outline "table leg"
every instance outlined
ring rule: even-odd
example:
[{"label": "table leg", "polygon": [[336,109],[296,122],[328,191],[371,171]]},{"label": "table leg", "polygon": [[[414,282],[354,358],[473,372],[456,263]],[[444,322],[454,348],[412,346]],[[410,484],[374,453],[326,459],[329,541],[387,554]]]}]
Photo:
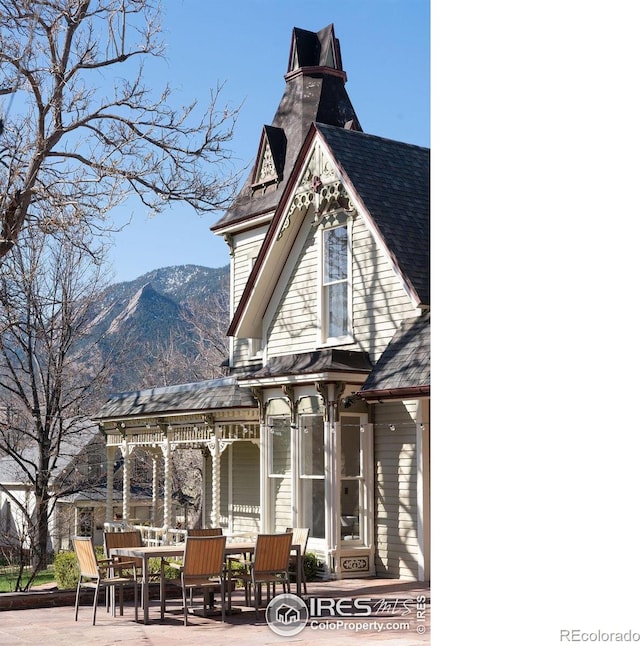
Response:
[{"label": "table leg", "polygon": [[142,592],[143,614],[144,625],[148,624],[149,616],[149,569],[148,556],[145,554],[142,561],[143,565],[142,580]]}]

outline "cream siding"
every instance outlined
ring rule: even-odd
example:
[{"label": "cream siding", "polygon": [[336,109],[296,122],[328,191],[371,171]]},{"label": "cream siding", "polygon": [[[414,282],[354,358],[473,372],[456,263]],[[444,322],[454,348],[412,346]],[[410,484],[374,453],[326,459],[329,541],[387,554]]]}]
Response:
[{"label": "cream siding", "polygon": [[[416,447],[416,424],[412,413],[402,401],[376,406],[376,421],[374,425],[375,442],[374,447],[375,481],[374,503],[375,511],[376,571],[378,575],[414,579],[418,578],[419,567],[418,558],[418,519]],[[395,431],[390,430],[390,425],[395,425]]]},{"label": "cream siding", "polygon": [[[352,233],[352,286],[351,297],[354,343],[340,346],[349,349],[366,351],[374,361],[378,359],[402,321],[407,317],[415,315],[415,309],[389,261],[380,247],[376,243],[363,217],[357,217],[353,220]],[[320,272],[320,237],[313,228],[308,235],[302,252],[286,287],[268,331],[268,350],[270,356],[284,355],[296,352],[308,352],[317,349],[319,343],[318,322],[319,318],[318,303]]]},{"label": "cream siding", "polygon": [[379,358],[404,318],[415,315],[413,306],[396,273],[382,250],[376,243],[364,219],[358,216],[354,221],[352,237],[353,251],[353,278],[352,307],[353,315],[355,348],[366,351],[374,363]]},{"label": "cream siding", "polygon": [[259,479],[255,475],[259,470],[259,448],[250,442],[234,442],[223,451],[220,458],[221,475],[220,482],[220,525],[230,531],[237,532],[256,532],[260,530],[259,521],[260,490]]},{"label": "cream siding", "polygon": [[259,470],[259,448],[251,442],[234,442],[227,450],[232,449],[233,469],[231,512],[233,520],[233,532],[258,532],[260,528],[260,486],[259,477],[255,477]]},{"label": "cream siding", "polygon": [[[236,309],[248,280],[254,260],[258,254],[267,228],[261,228],[241,235],[235,236],[233,240],[234,249],[231,260],[233,267],[231,274],[233,283],[231,287],[232,301],[231,305],[232,311]],[[250,362],[249,341],[245,339],[233,339],[233,362],[235,366],[244,365]]]},{"label": "cream siding", "polygon": [[290,281],[285,289],[268,333],[268,351],[271,356],[289,354],[293,352],[302,352],[316,350],[318,338],[317,324],[318,250],[315,241],[315,228],[308,235],[302,252],[296,264]]}]

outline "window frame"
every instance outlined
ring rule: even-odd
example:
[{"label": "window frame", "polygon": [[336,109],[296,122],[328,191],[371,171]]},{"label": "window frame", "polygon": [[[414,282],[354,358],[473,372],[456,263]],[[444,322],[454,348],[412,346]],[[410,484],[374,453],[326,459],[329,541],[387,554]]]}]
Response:
[{"label": "window frame", "polygon": [[[372,456],[372,425],[368,423],[366,414],[342,412],[340,416],[339,459],[336,472],[336,480],[338,487],[338,506],[336,513],[338,517],[340,534],[338,538],[341,545],[346,547],[370,546],[371,540],[370,529],[369,525],[372,512],[372,504],[371,495],[373,484],[373,474],[371,462]],[[358,458],[360,471],[359,475],[343,475],[342,469],[343,439],[345,427],[356,426],[351,420],[358,420],[357,427],[359,436],[359,445]],[[354,528],[357,521],[358,529],[358,538],[353,538],[353,531],[349,534],[351,538],[347,540],[343,532],[343,518],[348,518],[342,514],[342,495],[346,483],[357,483],[358,491],[358,512],[354,518]],[[348,420],[352,424],[344,424]]]},{"label": "window frame", "polygon": [[[345,212],[340,212],[329,219],[325,225],[319,227],[320,246],[318,274],[319,278],[318,282],[319,294],[318,298],[319,306],[318,318],[319,346],[332,346],[353,343],[352,287],[352,233],[351,220],[347,218]],[[346,234],[346,277],[339,280],[325,281],[326,244],[325,239],[327,232],[344,227]],[[346,301],[345,305],[346,327],[343,334],[336,336],[329,336],[329,301],[328,292],[332,286],[346,284]]]}]

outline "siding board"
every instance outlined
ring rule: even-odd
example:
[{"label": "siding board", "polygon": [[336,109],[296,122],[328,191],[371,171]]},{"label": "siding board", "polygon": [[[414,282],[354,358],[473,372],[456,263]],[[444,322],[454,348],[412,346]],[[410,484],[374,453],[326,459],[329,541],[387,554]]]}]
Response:
[{"label": "siding board", "polygon": [[[419,553],[417,534],[417,488],[416,439],[415,423],[409,411],[402,402],[395,402],[376,407],[376,413],[374,454],[376,487],[374,496],[376,551],[375,561],[377,574],[402,578],[418,578],[418,563],[415,555]],[[388,429],[391,424],[396,426],[395,432]]]}]

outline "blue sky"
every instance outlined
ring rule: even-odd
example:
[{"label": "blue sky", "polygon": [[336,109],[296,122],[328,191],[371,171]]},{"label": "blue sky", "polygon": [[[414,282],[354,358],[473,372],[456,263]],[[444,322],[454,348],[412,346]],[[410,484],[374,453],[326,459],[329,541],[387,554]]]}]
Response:
[{"label": "blue sky", "polygon": [[[305,0],[242,0],[220,3],[207,0],[172,0],[164,3],[164,23],[167,60],[148,63],[148,84],[161,87],[169,80],[185,101],[196,98],[206,102],[210,89],[220,81],[226,83],[220,100],[235,106],[243,104],[230,148],[235,155],[237,169],[249,165],[256,153],[262,126],[271,122],[283,92],[292,28],[296,27],[316,31],[332,23],[341,46],[343,65],[347,75],[347,90],[364,130],[373,134],[430,147],[430,4],[428,0],[332,0],[321,2]],[[228,248],[222,240],[208,229],[222,214],[197,215],[190,207],[175,208],[151,219],[136,202],[126,212],[116,215],[122,223],[131,213],[133,222],[115,236],[111,257],[115,282],[131,280],[152,269],[189,263],[217,267],[228,263]]]}]

